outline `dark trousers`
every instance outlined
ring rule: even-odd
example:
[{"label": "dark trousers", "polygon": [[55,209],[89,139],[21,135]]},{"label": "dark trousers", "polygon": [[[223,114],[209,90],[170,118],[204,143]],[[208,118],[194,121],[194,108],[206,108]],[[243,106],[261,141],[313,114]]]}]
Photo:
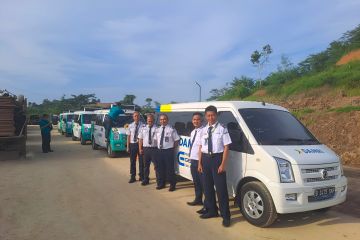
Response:
[{"label": "dark trousers", "polygon": [[191,174],[193,179],[195,194],[195,201],[202,201],[203,191],[203,178],[202,174],[198,172],[198,160],[191,160],[191,168],[190,166]]},{"label": "dark trousers", "polygon": [[159,186],[165,186],[166,184],[166,179],[170,184],[171,186],[175,187],[176,183],[175,171],[174,164],[174,148],[169,148],[171,149],[162,149],[158,150],[158,156],[157,160],[158,162],[159,176],[159,180],[158,182]]},{"label": "dark trousers", "polygon": [[144,181],[149,182],[150,166],[151,162],[152,162],[155,168],[156,177],[157,183],[159,183],[158,181],[159,177],[158,176],[157,157],[157,153],[158,149],[155,147],[144,147],[144,157],[143,155],[144,163]]},{"label": "dark trousers", "polygon": [[206,204],[208,209],[211,214],[217,212],[217,208],[216,201],[214,185],[216,188],[216,192],[219,203],[220,212],[222,217],[226,219],[230,219],[229,203],[229,199],[227,187],[226,176],[226,172],[218,174],[218,168],[221,164],[222,160],[222,153],[218,154],[209,155],[207,154],[202,154],[203,171],[204,179],[204,185]]},{"label": "dark trousers", "polygon": [[43,133],[41,133],[42,139],[42,151],[45,153],[50,151],[51,149],[50,144],[51,140],[51,136],[49,132],[49,134]]},{"label": "dark trousers", "polygon": [[130,172],[131,178],[135,178],[136,174],[136,160],[138,156],[139,168],[139,175],[140,179],[143,179],[144,177],[144,172],[143,159],[142,155],[139,154],[139,147],[137,143],[130,143],[129,147],[130,153]]}]

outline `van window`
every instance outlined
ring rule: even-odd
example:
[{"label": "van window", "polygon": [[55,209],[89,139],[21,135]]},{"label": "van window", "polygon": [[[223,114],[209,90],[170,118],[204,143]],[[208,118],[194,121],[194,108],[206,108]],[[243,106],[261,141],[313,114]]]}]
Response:
[{"label": "van window", "polygon": [[82,120],[83,124],[90,124],[94,117],[94,115],[92,114],[82,114],[81,117],[82,115]]},{"label": "van window", "polygon": [[133,122],[133,118],[132,115],[121,115],[117,117],[116,121],[113,121],[113,127],[118,127],[122,128],[123,127],[127,124],[129,124]]},{"label": "van window", "polygon": [[219,112],[218,113],[218,122],[224,125],[228,129],[230,137],[232,141],[232,142],[229,147],[230,150],[247,153],[251,154],[255,154],[251,146],[237,121],[232,112],[228,111],[221,111]]},{"label": "van window", "polygon": [[97,113],[96,118],[95,124],[99,126],[103,126],[103,114],[98,114]]},{"label": "van window", "polygon": [[239,109],[239,111],[244,120],[257,141],[259,145],[316,145],[320,144],[318,140],[302,125],[300,121],[295,118],[291,113],[284,111],[272,109]]},{"label": "van window", "polygon": [[[170,112],[165,114],[168,115],[169,119],[169,125],[170,125],[176,129],[178,134],[181,135],[190,136],[191,131],[194,129],[192,122],[192,116],[194,112]],[[157,120],[157,124],[159,124],[159,116],[158,114]]]}]

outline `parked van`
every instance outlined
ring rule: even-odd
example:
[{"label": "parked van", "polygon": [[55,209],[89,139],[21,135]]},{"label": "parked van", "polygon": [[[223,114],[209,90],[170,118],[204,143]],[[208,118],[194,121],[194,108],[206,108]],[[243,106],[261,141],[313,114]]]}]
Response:
[{"label": "parked van", "polygon": [[62,132],[63,136],[65,134],[66,137],[68,137],[72,136],[72,128],[74,116],[74,113],[63,113],[62,128]]},{"label": "parked van", "polygon": [[74,112],[74,117],[72,133],[72,138],[75,142],[75,140],[80,140],[81,144],[85,145],[87,141],[91,141],[91,128],[92,130],[91,122],[96,119],[95,118],[96,114],[94,112],[88,111],[76,111],[78,112]]},{"label": "parked van", "polygon": [[108,143],[105,134],[106,130],[104,125],[105,125],[108,118],[107,114],[111,111],[108,109],[106,110],[98,110],[93,112],[97,114],[96,115],[95,120],[92,125],[92,148],[95,150],[101,147],[107,149],[107,153],[109,157],[115,157],[119,152],[126,151],[126,141],[127,143],[126,129],[133,120],[132,115],[133,111],[128,111],[124,114],[120,114],[119,117],[114,126],[109,133],[109,141]]},{"label": "parked van", "polygon": [[62,129],[63,119],[63,113],[60,113],[59,116],[59,120],[57,126],[58,132],[61,133],[62,133]]},{"label": "parked van", "polygon": [[189,154],[190,140],[189,135],[193,128],[191,121],[193,113],[197,111],[203,112],[206,107],[210,105],[216,106],[218,110],[218,122],[227,127],[232,141],[230,148],[227,166],[227,181],[229,195],[233,196],[243,215],[251,224],[262,227],[266,227],[272,224],[276,219],[278,214],[301,212],[319,209],[325,210],[332,206],[345,202],[347,190],[347,180],[344,176],[340,158],[329,148],[318,141],[310,131],[285,108],[267,103],[238,101],[221,101],[217,102],[207,102],[161,105],[158,111],[169,115],[169,122],[178,132],[181,138],[175,157],[177,174],[191,180]]}]

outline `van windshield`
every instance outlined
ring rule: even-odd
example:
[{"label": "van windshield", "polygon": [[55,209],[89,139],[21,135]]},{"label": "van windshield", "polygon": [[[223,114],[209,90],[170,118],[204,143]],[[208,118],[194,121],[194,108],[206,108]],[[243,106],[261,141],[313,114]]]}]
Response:
[{"label": "van windshield", "polygon": [[133,120],[133,119],[132,115],[122,115],[118,116],[116,121],[113,122],[113,126],[116,127],[122,127],[120,128],[124,127],[125,124],[130,124]]},{"label": "van windshield", "polygon": [[83,114],[82,116],[83,120],[83,124],[91,124],[92,119],[93,121],[93,116],[95,115],[91,114]]},{"label": "van windshield", "polygon": [[260,145],[320,145],[319,141],[314,137],[306,127],[302,125],[300,121],[295,118],[291,113],[284,111],[272,109],[238,109],[241,115],[255,138]]},{"label": "van windshield", "polygon": [[74,119],[74,115],[73,114],[69,115],[71,114],[67,115],[67,121],[70,122]]}]

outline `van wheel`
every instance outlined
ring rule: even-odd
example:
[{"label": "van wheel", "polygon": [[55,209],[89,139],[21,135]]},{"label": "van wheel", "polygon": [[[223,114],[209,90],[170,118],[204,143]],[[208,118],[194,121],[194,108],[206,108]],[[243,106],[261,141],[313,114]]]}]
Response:
[{"label": "van wheel", "polygon": [[92,138],[92,149],[94,150],[98,150],[99,148],[97,144],[96,145],[95,140],[96,139]]},{"label": "van wheel", "polygon": [[107,144],[107,149],[108,157],[112,158],[116,157],[116,152],[113,152],[112,147],[111,149],[111,144]]},{"label": "van wheel", "polygon": [[86,140],[85,142],[84,139],[83,140],[82,135],[80,135],[80,139],[81,145],[85,145],[86,144]]},{"label": "van wheel", "polygon": [[241,194],[240,203],[240,209],[243,215],[247,221],[256,226],[261,227],[267,227],[271,225],[275,221],[277,217],[277,213],[270,193],[264,184],[260,182],[249,182],[244,185],[240,190]]}]

